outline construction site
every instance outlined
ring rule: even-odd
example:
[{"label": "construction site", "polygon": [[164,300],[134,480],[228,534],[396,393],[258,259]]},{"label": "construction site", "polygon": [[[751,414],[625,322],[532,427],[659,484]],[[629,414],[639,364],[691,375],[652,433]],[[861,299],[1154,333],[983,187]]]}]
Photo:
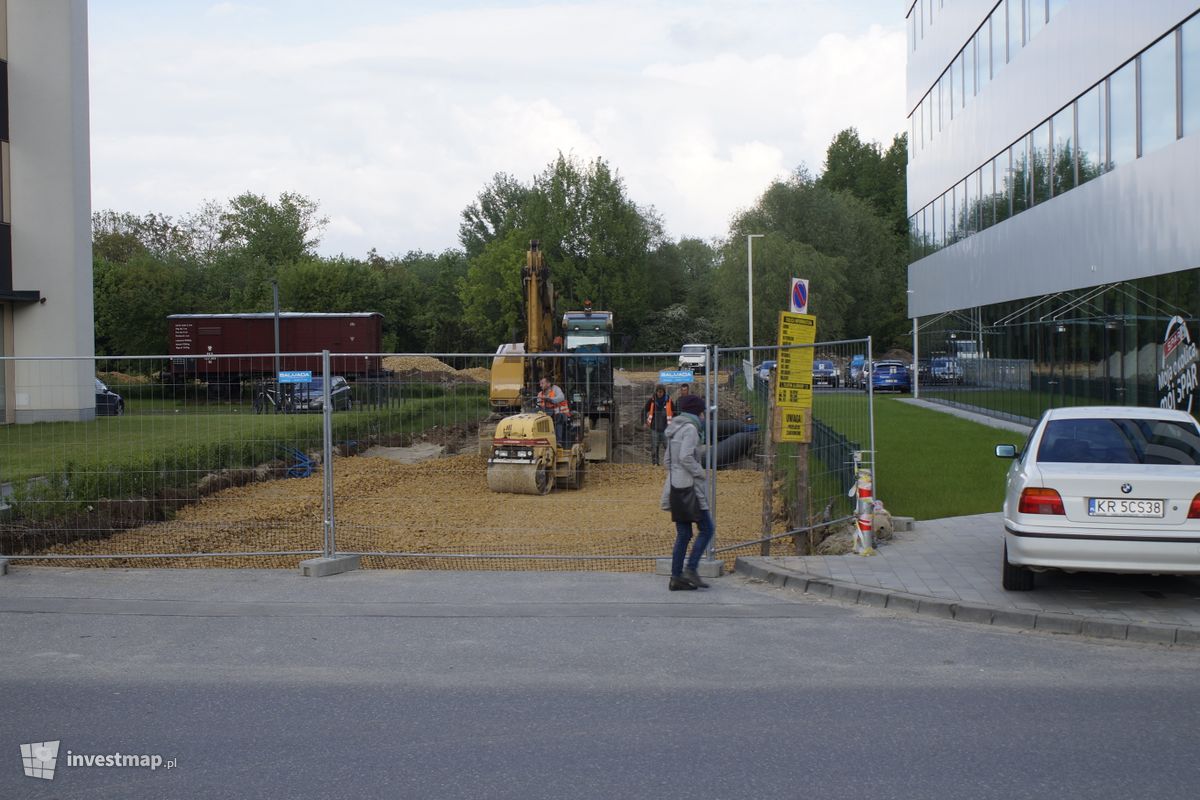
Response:
[{"label": "construction site", "polygon": [[[771,375],[748,370],[756,354],[698,346],[676,353],[614,353],[614,315],[590,304],[559,313],[548,269],[533,241],[522,272],[523,317],[519,340],[499,345],[493,354],[336,354],[322,369],[319,355],[286,355],[282,362],[310,388],[261,383],[261,371],[272,367],[270,355],[224,356],[218,343],[231,316],[173,320],[171,329],[207,355],[172,358],[161,382],[117,372],[104,373],[110,385],[128,394],[132,413],[55,442],[13,439],[11,452],[45,452],[42,462],[8,483],[9,504],[0,522],[0,553],[73,565],[204,567],[291,567],[317,553],[362,555],[364,566],[426,569],[563,569],[646,570],[672,549],[674,526],[662,507],[664,449],[651,433],[650,399],[660,387],[667,420],[684,393],[703,399],[705,445],[698,450],[708,475],[716,533],[713,555],[731,563],[739,554],[812,552],[831,534],[842,536],[851,515],[854,460],[868,438],[865,399],[855,390],[831,388],[821,397],[821,419],[811,419],[803,446],[773,443]],[[290,325],[352,326],[379,322],[373,315],[294,315]],[[232,323],[264,334],[268,315],[241,315]],[[349,381],[330,373],[328,363],[362,370]],[[146,458],[149,442],[165,442],[168,452]],[[844,343],[838,360],[847,361],[857,343]],[[238,353],[239,339],[223,344]]]}]

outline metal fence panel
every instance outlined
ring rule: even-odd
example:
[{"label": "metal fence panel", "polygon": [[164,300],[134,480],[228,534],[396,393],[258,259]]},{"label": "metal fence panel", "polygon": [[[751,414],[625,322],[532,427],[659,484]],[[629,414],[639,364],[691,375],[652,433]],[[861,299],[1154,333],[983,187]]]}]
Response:
[{"label": "metal fence panel", "polygon": [[[201,359],[154,357],[100,358],[9,358],[0,366],[16,377],[9,386],[11,424],[0,426],[0,555],[61,560],[117,558],[122,565],[148,565],[165,556],[186,557],[189,564],[236,564],[235,553],[249,566],[287,566],[323,549],[321,505],[293,502],[296,486],[322,481],[322,421],[296,389],[266,391],[254,373],[252,356],[208,356]],[[224,510],[231,499],[247,493],[259,495],[261,502],[237,515]],[[199,361],[211,374],[203,383],[186,375]],[[202,557],[225,553],[220,563]]]},{"label": "metal fence panel", "polygon": [[[869,339],[783,347],[721,348],[716,352],[720,382],[717,422],[717,554],[726,559],[753,554],[793,555],[809,552],[827,534],[853,518],[854,500],[850,495],[859,458],[864,466],[873,467],[872,394],[868,368],[871,356]],[[810,439],[805,442],[772,441],[771,428],[789,409],[776,410],[772,391],[781,350],[811,350],[814,358]],[[724,487],[743,480],[757,485],[758,509],[752,520],[731,516],[724,502]]]}]

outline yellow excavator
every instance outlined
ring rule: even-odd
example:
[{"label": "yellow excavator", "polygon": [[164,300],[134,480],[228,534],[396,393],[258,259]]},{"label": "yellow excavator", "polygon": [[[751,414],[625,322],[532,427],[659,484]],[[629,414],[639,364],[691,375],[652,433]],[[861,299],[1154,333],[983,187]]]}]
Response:
[{"label": "yellow excavator", "polygon": [[487,455],[487,481],[491,491],[526,494],[546,494],[556,487],[578,489],[584,482],[587,446],[581,415],[573,414],[560,429],[562,437],[556,434],[553,417],[539,410],[524,410],[533,400],[532,389],[543,376],[557,386],[562,382],[564,358],[535,355],[560,348],[554,337],[554,293],[537,240],[531,241],[522,275],[526,341],[501,345],[493,361],[489,394],[492,415],[480,429],[480,450]]}]

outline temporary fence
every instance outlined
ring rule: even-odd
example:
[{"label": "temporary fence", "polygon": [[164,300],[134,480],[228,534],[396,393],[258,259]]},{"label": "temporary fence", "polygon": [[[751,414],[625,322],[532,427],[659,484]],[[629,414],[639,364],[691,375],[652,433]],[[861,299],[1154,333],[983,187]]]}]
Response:
[{"label": "temporary fence", "polygon": [[[717,542],[714,552],[724,558],[753,554],[794,555],[814,552],[827,535],[839,531],[846,546],[851,546],[856,503],[853,496],[857,465],[874,468],[874,441],[872,415],[873,386],[870,380],[871,340],[865,339],[751,348],[718,348],[714,356],[721,376],[719,390],[735,399],[717,402],[726,420],[718,423],[718,434],[731,429],[729,415],[740,401],[761,424],[739,434],[752,458],[739,464],[759,474],[759,509],[753,530],[731,524],[723,504],[724,458],[717,463]],[[793,382],[780,389],[778,365],[802,353],[812,358],[811,382],[789,376]],[[732,449],[722,442],[717,453]]]},{"label": "temporary fence", "polygon": [[[652,448],[658,439],[647,425],[647,404],[660,383],[674,404],[683,391],[701,395],[715,411],[709,415],[718,555],[730,559],[763,537],[763,495],[779,494],[763,482],[764,453],[769,450],[767,382],[757,378],[731,389],[726,368],[749,354],[708,348],[696,362],[695,353],[481,353],[404,354],[304,353],[102,358],[0,358],[0,424],[0,556],[46,563],[187,566],[293,566],[306,557],[339,553],[363,555],[366,565],[435,569],[646,569],[672,549],[673,529],[659,505],[664,473]],[[496,420],[530,405],[537,391],[518,376],[507,401],[489,397],[492,366],[500,358],[511,368],[520,355],[565,387],[575,423],[570,435],[593,446],[579,473],[560,474],[546,496],[490,491],[487,464]],[[773,520],[769,537],[798,543],[794,528],[832,524],[847,515],[847,456],[871,449],[865,393],[840,385],[815,392],[804,511]],[[866,342],[817,345],[842,371]],[[778,447],[781,475],[798,460],[788,446]],[[779,491],[794,499],[795,487]]]}]

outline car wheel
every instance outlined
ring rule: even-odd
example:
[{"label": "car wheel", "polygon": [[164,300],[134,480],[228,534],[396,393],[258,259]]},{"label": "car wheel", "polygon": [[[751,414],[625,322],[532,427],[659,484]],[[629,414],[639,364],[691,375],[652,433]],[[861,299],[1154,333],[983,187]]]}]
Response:
[{"label": "car wheel", "polygon": [[123,401],[119,401],[116,406],[115,411],[115,416],[123,416],[125,409]]},{"label": "car wheel", "polygon": [[1011,564],[1007,557],[1007,547],[1005,543],[1002,570],[1002,584],[1004,589],[1008,591],[1031,591],[1034,586],[1034,573],[1026,567]]}]

